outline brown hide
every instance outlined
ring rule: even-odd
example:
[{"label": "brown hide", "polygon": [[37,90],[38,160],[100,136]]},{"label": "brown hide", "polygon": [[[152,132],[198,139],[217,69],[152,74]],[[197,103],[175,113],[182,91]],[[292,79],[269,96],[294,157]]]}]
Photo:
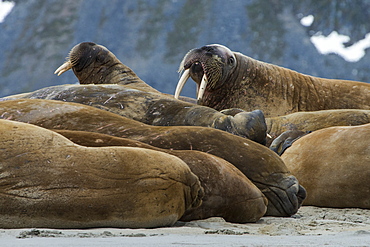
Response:
[{"label": "brown hide", "polygon": [[370,193],[368,181],[370,181],[370,123],[365,125],[341,127],[332,127],[316,131],[303,137],[295,142],[291,147],[286,150],[282,157],[287,166],[307,190],[307,198],[303,204],[310,205],[328,207],[349,207],[370,208]]},{"label": "brown hide", "polygon": [[201,198],[197,196],[202,190],[198,179],[184,162],[176,157],[165,153],[147,149],[127,147],[85,147],[75,144],[64,137],[52,131],[34,125],[6,120],[0,120],[0,158],[1,162],[0,177],[0,228],[73,228],[114,227],[145,228],[150,227],[171,226],[180,218],[186,210],[201,203]]},{"label": "brown hide", "polygon": [[97,147],[108,146],[124,146],[146,148],[168,153],[178,157],[183,160],[198,177],[204,190],[204,194],[201,206],[187,210],[180,220],[184,221],[197,220],[212,217],[223,217],[226,221],[240,223],[255,222],[265,214],[267,207],[267,200],[259,189],[236,168],[228,162],[216,156],[198,151],[192,150],[174,150],[157,148],[153,146],[137,141],[93,132],[65,130],[54,130],[74,142],[80,145]]},{"label": "brown hide", "polygon": [[340,109],[336,110],[328,110],[308,112],[298,112],[283,116],[270,118],[266,118],[267,131],[272,137],[274,139],[281,134],[286,131],[291,130],[296,130],[306,132],[310,131],[314,131],[325,128],[329,127],[338,126],[352,126],[370,123],[370,110],[350,109]]},{"label": "brown hide", "polygon": [[226,47],[215,44],[191,50],[185,56],[180,66],[180,70],[188,70],[192,79],[200,86],[204,74],[206,75],[208,83],[205,89],[203,97],[200,101],[201,105],[208,106],[218,110],[233,108],[240,108],[246,111],[250,111],[258,109],[263,111],[266,117],[281,116],[300,111],[313,111],[333,109],[370,109],[370,84],[361,82],[320,78],[299,73],[292,70],[259,61],[237,52],[233,52]]}]

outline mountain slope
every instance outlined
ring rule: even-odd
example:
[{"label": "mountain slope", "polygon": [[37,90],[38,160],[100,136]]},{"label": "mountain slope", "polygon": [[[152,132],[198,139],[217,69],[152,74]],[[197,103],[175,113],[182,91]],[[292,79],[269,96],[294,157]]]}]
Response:
[{"label": "mountain slope", "polygon": [[[335,30],[352,38],[348,45],[360,40],[370,31],[369,22],[364,21],[369,14],[370,5],[368,1],[325,1],[313,0],[307,1],[269,0],[236,0],[230,1],[212,0],[177,0],[129,1],[69,0],[62,1],[52,0],[15,1],[16,5],[0,26],[0,96],[25,92],[53,85],[77,82],[72,72],[65,73],[60,77],[53,75],[54,70],[63,63],[69,51],[75,44],[85,41],[92,41],[106,46],[124,63],[130,67],[145,81],[162,92],[173,94],[179,76],[177,70],[181,60],[188,50],[208,44],[218,43],[257,59],[276,64],[307,74],[323,77],[370,81],[370,73],[368,66],[370,59],[368,53],[357,63],[349,63],[336,54],[321,55],[310,41],[310,37],[318,32],[326,35]],[[310,14],[316,17],[310,28],[300,24],[300,18]],[[195,84],[189,83],[182,94],[189,96],[195,96]]]}]

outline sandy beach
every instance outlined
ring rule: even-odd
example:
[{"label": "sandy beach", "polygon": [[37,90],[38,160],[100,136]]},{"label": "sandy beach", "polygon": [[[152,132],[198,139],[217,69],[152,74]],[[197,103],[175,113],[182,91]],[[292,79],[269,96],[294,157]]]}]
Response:
[{"label": "sandy beach", "polygon": [[174,227],[149,229],[121,229],[113,228],[72,230],[50,229],[0,229],[0,240],[1,246],[118,246],[245,246],[253,246],[257,247],[268,246],[370,246],[370,210],[358,209],[334,209],[303,206],[297,214],[289,218],[264,217],[256,223],[246,224],[235,224],[226,222],[221,218],[216,217],[203,220],[188,222],[178,222]]}]

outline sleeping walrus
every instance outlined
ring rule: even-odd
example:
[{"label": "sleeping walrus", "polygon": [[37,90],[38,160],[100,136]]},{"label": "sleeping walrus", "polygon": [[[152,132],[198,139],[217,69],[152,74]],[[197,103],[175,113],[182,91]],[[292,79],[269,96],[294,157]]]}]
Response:
[{"label": "sleeping walrus", "polygon": [[370,124],[364,124],[366,125],[333,127],[318,130],[299,139],[281,156],[287,166],[307,190],[307,198],[303,204],[310,205],[328,207],[357,207],[370,209],[370,189],[368,181],[370,181]]},{"label": "sleeping walrus", "polygon": [[331,109],[370,109],[370,84],[360,82],[319,78],[302,74],[288,69],[255,60],[240,53],[234,52],[222,45],[214,44],[191,50],[186,54],[180,65],[180,71],[184,71],[178,83],[175,93],[175,98],[179,97],[182,87],[190,76],[197,84],[198,91],[197,96],[199,104],[219,110],[231,108],[240,108],[247,111],[258,109],[262,110],[266,117],[279,116],[299,111],[313,111]]},{"label": "sleeping walrus", "polygon": [[333,110],[312,111],[308,112],[297,112],[282,116],[274,117],[270,118],[266,118],[267,132],[273,139],[280,135],[284,132],[289,131],[304,131],[302,132],[314,131],[325,128],[329,127],[338,126],[352,126],[365,124],[370,122],[370,110],[354,109],[337,109]]},{"label": "sleeping walrus", "polygon": [[34,98],[60,100],[90,105],[102,109],[148,124],[155,125],[186,125],[211,127],[223,130],[255,141],[264,144],[266,140],[266,127],[262,111],[256,111],[249,113],[245,112],[232,116],[223,114],[211,108],[197,105],[174,99],[173,96],[161,93],[148,85],[144,82],[128,67],[116,58],[114,54],[104,47],[90,42],[84,42],[73,47],[66,62],[55,71],[59,75],[72,68],[81,85],[63,85],[44,88],[31,93],[22,94],[17,96],[12,96],[7,98]]},{"label": "sleeping walrus", "polygon": [[181,159],[165,153],[142,148],[124,147],[85,147],[75,144],[64,137],[52,131],[30,124],[6,120],[0,120],[0,157],[1,161],[0,174],[0,228],[76,228],[109,227],[149,228],[153,227],[170,226],[180,219],[186,210],[200,205],[203,192],[198,179]]},{"label": "sleeping walrus", "polygon": [[75,143],[84,146],[98,147],[113,146],[118,146],[137,147],[151,149],[171,154],[176,156],[183,160],[198,177],[204,190],[204,195],[202,198],[202,204],[198,207],[187,210],[181,218],[180,221],[186,221],[204,219],[211,217],[221,217],[229,222],[240,223],[255,222],[261,218],[265,213],[267,208],[267,200],[260,190],[243,174],[234,166],[230,163],[216,156],[207,153],[194,150],[174,150],[157,148],[153,146],[137,141],[125,138],[121,138],[109,135],[92,132],[83,131],[61,130],[54,130]]},{"label": "sleeping walrus", "polygon": [[305,112],[297,112],[282,116],[267,118],[266,119],[268,138],[266,138],[266,145],[279,154],[280,154],[296,140],[301,137],[313,131],[334,126],[355,126],[370,123],[370,110],[354,109],[338,109],[334,110],[328,110]]},{"label": "sleeping walrus", "polygon": [[16,100],[0,101],[0,118],[30,123],[49,129],[89,131],[137,140],[156,147],[177,150],[196,150],[212,154],[224,159],[234,165],[260,189],[268,200],[267,215],[280,216],[289,216],[295,214],[306,196],[304,188],[300,186],[296,178],[292,176],[279,156],[264,146],[250,140],[217,129],[195,126],[152,126],[123,117],[113,113],[85,105],[68,102],[36,99],[20,99]]}]

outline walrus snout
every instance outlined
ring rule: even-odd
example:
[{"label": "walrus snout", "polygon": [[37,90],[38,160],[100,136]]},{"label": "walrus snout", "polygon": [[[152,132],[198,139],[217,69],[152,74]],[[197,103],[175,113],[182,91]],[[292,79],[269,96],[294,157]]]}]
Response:
[{"label": "walrus snout", "polygon": [[304,203],[302,202],[306,199],[307,195],[307,192],[305,188],[303,186],[299,185],[299,189],[297,194],[298,204],[299,202],[299,207]]},{"label": "walrus snout", "polygon": [[206,90],[211,91],[215,90],[223,85],[226,80],[226,76],[231,68],[233,68],[236,64],[236,58],[233,52],[226,47],[218,44],[211,45],[207,45],[200,48],[193,49],[188,52],[180,64],[179,72],[185,71],[184,72],[177,85],[175,92],[174,97],[178,99],[183,87],[190,76],[197,84],[197,100],[201,101]]},{"label": "walrus snout", "polygon": [[269,206],[266,215],[271,216],[291,216],[295,214],[301,206],[303,201],[306,197],[306,191],[303,186],[300,185],[298,181],[294,176],[290,175],[291,176],[286,177],[281,181],[280,181],[276,187],[270,186],[268,191],[264,192],[269,201]]},{"label": "walrus snout", "polygon": [[72,69],[78,79],[80,84],[112,84],[133,82],[137,80],[136,74],[129,68],[121,63],[114,54],[109,51],[106,47],[90,42],[82,42],[73,47],[70,52],[66,62],[59,67],[54,73],[60,75],[68,70]]}]

